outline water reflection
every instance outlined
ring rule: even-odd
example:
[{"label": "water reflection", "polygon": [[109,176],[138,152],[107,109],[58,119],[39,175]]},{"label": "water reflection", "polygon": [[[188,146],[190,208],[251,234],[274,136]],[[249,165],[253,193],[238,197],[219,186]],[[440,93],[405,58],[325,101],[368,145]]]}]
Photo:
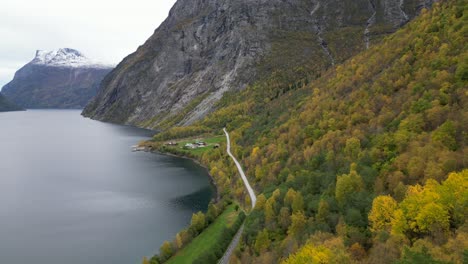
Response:
[{"label": "water reflection", "polygon": [[211,198],[212,188],[210,187],[206,187],[201,189],[190,194],[181,196],[173,199],[171,201],[171,205],[177,208],[185,210],[189,209],[190,210],[194,209],[195,210],[201,211],[206,209],[206,205],[204,204],[199,203],[199,201],[206,201],[206,200]]},{"label": "water reflection", "polygon": [[131,127],[108,124],[82,118],[79,111],[33,110],[34,111],[4,113],[0,114],[0,263],[11,264],[33,263],[38,264],[92,264],[96,263],[131,264],[141,263],[141,257],[152,255],[163,241],[173,239],[174,235],[189,224],[193,213],[206,208],[213,192],[206,170],[189,160],[141,152],[132,152],[130,147],[141,140],[148,139],[155,132]]}]

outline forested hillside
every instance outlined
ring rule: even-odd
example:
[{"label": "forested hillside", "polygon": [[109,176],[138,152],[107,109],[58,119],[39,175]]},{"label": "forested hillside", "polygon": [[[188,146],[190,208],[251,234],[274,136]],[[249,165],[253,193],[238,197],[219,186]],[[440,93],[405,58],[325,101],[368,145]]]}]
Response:
[{"label": "forested hillside", "polygon": [[[250,87],[240,94],[228,94],[217,104],[218,110],[203,120],[189,127],[174,128],[155,137],[156,141],[207,133],[217,133],[225,124],[231,133],[235,155],[239,157],[259,195],[257,205],[247,218],[241,245],[233,259],[234,263],[272,263],[280,261],[287,263],[439,263],[466,263],[468,256],[468,227],[465,221],[468,208],[468,181],[467,164],[468,99],[467,0],[452,0],[439,2],[429,11],[425,9],[418,18],[370,49],[326,72],[309,72],[303,79],[293,81],[280,71],[273,72],[269,78]],[[209,166],[222,195],[232,196],[248,204],[242,183],[234,173],[231,163],[219,149],[203,155],[202,161]]]},{"label": "forested hillside", "polygon": [[0,95],[0,112],[11,111],[16,111],[21,110],[21,108],[15,105],[9,101],[1,94]]}]

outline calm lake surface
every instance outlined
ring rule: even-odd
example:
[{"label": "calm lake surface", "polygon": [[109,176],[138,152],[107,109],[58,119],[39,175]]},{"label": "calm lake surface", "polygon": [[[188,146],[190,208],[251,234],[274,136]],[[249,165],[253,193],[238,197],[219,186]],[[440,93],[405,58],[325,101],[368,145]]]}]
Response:
[{"label": "calm lake surface", "polygon": [[189,224],[192,213],[206,208],[214,193],[206,171],[192,161],[149,153],[131,152],[131,146],[151,136],[152,132],[129,127],[107,124],[82,118],[77,110],[32,110],[25,112],[0,113],[0,263],[11,264],[33,263],[38,264],[105,264],[140,264],[143,256],[150,256],[156,253],[162,242],[173,238],[176,233]]}]

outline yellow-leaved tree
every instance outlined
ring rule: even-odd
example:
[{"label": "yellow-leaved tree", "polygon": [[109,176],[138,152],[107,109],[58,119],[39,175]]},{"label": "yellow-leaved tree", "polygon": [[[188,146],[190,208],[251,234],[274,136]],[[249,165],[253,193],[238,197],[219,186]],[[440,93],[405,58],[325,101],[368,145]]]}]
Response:
[{"label": "yellow-leaved tree", "polygon": [[351,259],[349,253],[347,252],[342,239],[332,237],[331,234],[321,233],[320,232],[311,237],[309,242],[295,253],[282,262],[282,264],[320,264],[337,263],[344,264],[351,263]]},{"label": "yellow-leaved tree", "polygon": [[391,227],[391,222],[393,221],[395,212],[398,207],[397,203],[392,197],[387,195],[388,196],[379,196],[375,198],[372,204],[372,208],[369,214],[369,220],[371,224],[371,231],[375,232],[388,229]]},{"label": "yellow-leaved tree", "polygon": [[398,204],[391,196],[379,196],[374,199],[371,210],[368,217],[371,224],[371,230],[375,232],[383,230],[391,229],[393,234],[400,234],[410,236],[418,235],[441,234],[447,234],[451,228],[457,228],[463,225],[465,221],[465,216],[468,209],[468,169],[458,173],[451,173],[445,181],[440,184],[436,180],[429,179],[424,186],[418,185],[410,186],[403,201]]}]

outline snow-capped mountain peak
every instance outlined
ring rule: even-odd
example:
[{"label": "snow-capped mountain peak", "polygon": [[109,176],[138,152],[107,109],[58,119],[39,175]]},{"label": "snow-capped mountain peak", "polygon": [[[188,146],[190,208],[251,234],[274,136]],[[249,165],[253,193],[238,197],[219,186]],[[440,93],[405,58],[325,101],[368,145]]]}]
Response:
[{"label": "snow-capped mountain peak", "polygon": [[61,48],[61,49],[50,51],[37,50],[36,55],[31,64],[39,65],[43,65],[55,67],[78,68],[112,68],[114,65],[108,65],[94,61],[88,58],[81,53],[77,50],[72,49],[68,48]]}]

